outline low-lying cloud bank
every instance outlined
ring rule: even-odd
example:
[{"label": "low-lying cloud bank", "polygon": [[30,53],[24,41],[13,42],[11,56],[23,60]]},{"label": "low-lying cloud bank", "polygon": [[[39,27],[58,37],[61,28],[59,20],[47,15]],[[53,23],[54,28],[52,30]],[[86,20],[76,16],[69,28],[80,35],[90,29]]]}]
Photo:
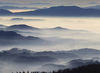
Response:
[{"label": "low-lying cloud bank", "polygon": [[73,68],[80,67],[78,66],[83,66],[95,63],[100,63],[98,58],[98,60],[93,60],[94,57],[99,57],[100,55],[100,50],[86,48],[77,50],[63,51],[49,51],[37,52],[25,49],[22,49],[15,48],[8,50],[4,50],[0,52],[0,71],[3,73],[7,73],[5,72],[11,73],[9,72],[24,71],[22,70],[27,71],[33,71],[31,70],[38,71],[49,71],[49,72],[54,70],[56,71],[60,69]]}]

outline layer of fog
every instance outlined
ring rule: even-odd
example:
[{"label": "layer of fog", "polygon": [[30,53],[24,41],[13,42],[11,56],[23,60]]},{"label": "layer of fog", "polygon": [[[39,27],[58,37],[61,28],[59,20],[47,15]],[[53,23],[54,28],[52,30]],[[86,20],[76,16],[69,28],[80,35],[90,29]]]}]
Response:
[{"label": "layer of fog", "polygon": [[[24,30],[18,29],[19,30],[9,29],[10,32],[11,31],[13,31],[17,33],[26,37],[28,36],[32,36],[37,37],[45,41],[46,42],[38,43],[40,42],[35,43],[37,42],[34,43],[26,41],[28,42],[26,42],[20,43],[22,41],[16,41],[19,42],[18,44],[7,45],[6,47],[6,45],[4,46],[1,45],[0,50],[5,49],[16,47],[21,48],[25,48],[30,49],[36,51],[42,51],[46,50],[48,51],[52,50],[50,51],[63,50],[69,50],[73,49],[86,48],[94,48],[98,49],[100,48],[99,44],[100,44],[99,38],[100,40],[100,35],[99,33],[95,33],[85,30],[77,30],[66,28],[65,30],[64,28],[60,29],[55,29],[55,27],[53,28],[44,28],[40,29],[40,28],[37,30],[32,30],[28,29],[30,30],[26,29],[28,30],[22,29]],[[6,30],[6,27],[9,27],[7,26],[5,26],[2,28],[3,25],[0,28],[1,28],[4,30],[8,31],[9,30]],[[5,40],[8,42],[10,41]]]},{"label": "layer of fog", "polygon": [[[17,43],[8,45],[0,45],[0,50],[8,50],[9,51],[4,52],[5,51],[0,52],[0,69],[1,73],[9,73],[19,71],[42,71],[46,69],[46,71],[58,70],[59,69],[71,68],[83,65],[92,64],[90,63],[95,63],[95,59],[96,60],[100,61],[100,50],[84,49],[78,50],[76,49],[85,48],[89,48],[100,49],[100,35],[98,32],[100,31],[98,25],[99,27],[99,21],[98,23],[99,18],[96,18],[95,21],[91,21],[95,19],[93,18],[57,18],[39,17],[22,17],[21,16],[22,20],[15,20],[13,21],[10,19],[17,18],[19,19],[19,17],[2,17],[1,22],[1,24],[3,24],[7,26],[0,25],[0,29],[2,30],[9,31],[6,29],[6,28],[11,25],[18,24],[24,24],[29,25],[40,29],[38,30],[24,30],[26,29],[20,30],[8,30],[11,31],[13,31],[23,36],[23,38],[30,36],[37,37],[45,41],[41,42],[43,43],[35,42],[31,42],[27,41],[23,42],[19,41],[19,39],[18,38]],[[15,47],[20,48],[25,48],[24,53],[23,50],[11,51],[10,53],[9,50],[10,49]],[[59,27],[58,26],[67,28],[67,30],[63,29],[54,29],[55,27]],[[6,39],[7,42],[3,44],[9,43],[12,40],[7,41]],[[29,49],[27,50],[25,50],[25,49]],[[17,53],[17,54],[14,53],[18,52]],[[38,21],[33,21],[36,20]],[[14,42],[13,39],[12,41]],[[33,51],[28,51],[31,50]],[[70,50],[72,51],[67,51]],[[4,40],[3,42],[5,42]],[[31,20],[32,19],[34,20]],[[41,21],[42,20],[44,21]],[[94,33],[95,32],[97,33]],[[97,61],[96,62],[97,64]]]},{"label": "layer of fog", "polygon": [[0,52],[0,72],[3,73],[9,73],[13,72],[16,73],[18,71],[45,71],[52,72],[53,70],[57,71],[55,70],[70,68],[75,68],[77,67],[86,65],[95,63],[97,63],[95,64],[100,63],[99,60],[100,62],[100,50],[86,48],[77,50],[61,51],[54,51],[56,52],[50,51],[45,51],[37,52],[25,49],[22,49],[15,48],[8,50],[4,50]]},{"label": "layer of fog", "polygon": [[[93,17],[95,18],[91,17],[92,18],[86,17],[87,18],[83,17],[28,17],[16,16],[12,16],[14,17],[8,16],[9,17],[3,16],[5,17],[0,17],[2,20],[0,20],[1,24],[7,25],[8,26],[16,24],[26,24],[34,27],[43,28],[52,28],[58,26],[59,26],[72,29],[79,30],[85,30],[92,31],[98,33],[99,33],[100,30],[99,27],[100,22],[99,21],[100,18],[95,17],[97,18]],[[15,21],[9,21],[13,18],[17,18],[30,19],[41,19],[46,21],[36,21],[38,22],[30,21],[17,21],[19,22]]]}]

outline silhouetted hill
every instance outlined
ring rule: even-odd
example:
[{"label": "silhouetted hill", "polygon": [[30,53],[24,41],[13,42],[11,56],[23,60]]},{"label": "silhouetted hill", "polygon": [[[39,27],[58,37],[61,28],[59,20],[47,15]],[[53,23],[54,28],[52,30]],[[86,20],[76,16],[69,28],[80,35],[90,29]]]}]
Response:
[{"label": "silhouetted hill", "polygon": [[6,15],[12,15],[13,13],[8,10],[2,9],[0,9],[0,15],[3,15],[1,16]]},{"label": "silhouetted hill", "polygon": [[16,33],[17,32],[11,31],[0,31],[0,39],[18,39],[18,38],[22,39],[24,37],[22,36],[21,35]]},{"label": "silhouetted hill", "polygon": [[[90,64],[85,66],[81,66],[77,68],[67,69],[69,68],[65,69],[61,69],[57,71],[50,72],[52,71],[49,72],[51,73],[100,73],[100,64],[98,63],[92,63],[94,64]],[[40,72],[38,71],[37,71],[31,71],[31,73],[49,73],[45,71]],[[18,72],[21,73],[29,73],[29,71],[25,72],[24,71],[22,72]],[[54,69],[56,67],[55,65]],[[47,68],[48,68],[48,67],[47,66]],[[46,71],[46,68],[45,69]],[[16,73],[17,73],[17,72],[16,71]]]},{"label": "silhouetted hill", "polygon": [[42,52],[36,52],[35,55],[38,56],[48,56],[56,58],[67,59],[72,59],[81,58],[77,55],[72,53],[65,53],[61,52],[63,53],[58,52],[60,53],[56,52],[49,51],[46,51]]},{"label": "silhouetted hill", "polygon": [[61,27],[57,26],[59,27],[51,28],[53,30],[69,30],[69,29]]},{"label": "silhouetted hill", "polygon": [[[28,54],[25,54],[25,55],[29,54],[29,53],[31,54],[35,52],[27,49],[19,49],[19,48],[13,48],[9,50],[6,50],[6,52],[12,53],[11,54],[20,54],[20,53],[24,53],[24,52]],[[23,54],[24,55],[24,54]]]},{"label": "silhouetted hill", "polygon": [[56,72],[55,70],[53,73],[100,73],[100,64],[90,64],[92,65],[83,66],[76,68],[70,69],[60,70]]},{"label": "silhouetted hill", "polygon": [[75,50],[67,51],[70,53],[76,54],[86,58],[87,57],[92,57],[99,56],[100,54],[100,50],[89,48],[82,48],[84,49]]},{"label": "silhouetted hill", "polygon": [[68,63],[68,68],[78,68],[76,67],[84,66],[96,63],[100,64],[100,62],[92,60],[87,60],[78,59],[70,61]]},{"label": "silhouetted hill", "polygon": [[24,12],[14,13],[17,15],[29,15],[42,16],[100,16],[100,10],[94,9],[88,9],[82,8],[75,6],[60,6],[56,7],[52,7],[45,9],[40,9],[33,11]]},{"label": "silhouetted hill", "polygon": [[20,21],[24,20],[23,21],[25,20],[26,21],[45,21],[42,19],[30,19],[18,18],[12,18],[11,21],[13,20],[14,21],[22,20]]},{"label": "silhouetted hill", "polygon": [[[75,59],[75,57],[76,59],[76,55],[72,53],[66,53],[62,52],[61,54],[61,52],[53,51],[46,51],[42,52],[44,51],[35,52],[30,50],[24,49],[12,48],[14,49],[8,50],[0,51],[0,65],[2,62],[4,64],[6,64],[7,67],[11,67],[12,65],[12,69],[17,68],[23,68],[21,69],[22,70],[18,69],[14,71],[20,70],[18,71],[29,70],[33,71],[31,70],[38,71],[49,71],[51,72],[52,70],[57,71],[58,69],[62,70],[60,69],[68,69],[68,68],[72,70],[72,68],[81,67],[79,66],[84,66],[92,64],[96,63],[94,64],[100,64],[100,62],[92,60],[91,60]],[[66,59],[67,58],[69,59],[65,60],[62,61],[63,57],[64,58]],[[73,60],[69,61],[70,58],[75,60]],[[3,66],[1,65],[0,66],[1,67]],[[5,68],[5,65],[3,65],[4,66]]]},{"label": "silhouetted hill", "polygon": [[20,12],[13,13],[7,10],[1,9],[0,10],[0,15],[16,15],[29,16],[27,15],[32,16],[100,16],[100,10],[96,9],[93,9],[89,8],[91,9],[82,8],[75,6],[58,6],[56,7],[52,7],[44,9],[39,9],[34,11]]},{"label": "silhouetted hill", "polygon": [[[18,48],[14,48],[9,50],[4,50],[4,51],[0,52],[0,60],[3,60],[6,59],[6,62],[7,60],[10,60],[9,58],[13,58],[13,56],[14,56],[15,59],[17,60],[14,61],[19,62],[21,63],[22,61],[25,61],[25,62],[29,60],[31,61],[31,64],[32,62],[37,62],[37,61],[43,62],[43,61],[45,61],[45,62],[55,61],[55,60],[58,61],[59,58],[61,62],[62,59],[76,59],[76,58],[79,58],[80,57],[74,54],[71,54],[71,53],[58,53],[58,52],[53,52],[53,51],[35,52],[30,50],[27,50],[27,49],[18,49]],[[14,55],[10,57],[9,55]],[[6,54],[10,54],[6,56]],[[7,59],[5,57],[9,57],[9,58],[7,58]],[[40,57],[41,61],[39,60]],[[21,58],[22,56],[23,58]],[[3,59],[1,59],[2,57]],[[42,60],[43,58],[44,60]],[[32,58],[34,58],[32,59]],[[12,61],[12,59],[11,60]],[[25,59],[23,60],[23,59]],[[27,59],[29,59],[27,60]],[[52,59],[50,60],[50,59]],[[4,55],[5,55],[5,56]],[[25,60],[26,60],[26,61]],[[45,61],[46,60],[46,61]],[[28,62],[27,62],[28,63]],[[56,66],[57,66],[57,65]]]},{"label": "silhouetted hill", "polygon": [[35,56],[35,53],[32,51],[25,49],[20,49],[14,48],[10,50],[7,50],[0,52],[0,61],[9,62],[9,61],[13,63],[22,64],[29,64],[27,65],[32,64],[36,64],[34,63],[38,64],[36,63],[40,64],[43,64],[47,62],[52,62],[57,61],[57,59],[49,56],[45,56],[47,55],[43,56],[39,55],[40,56]]},{"label": "silhouetted hill", "polygon": [[0,45],[4,45],[15,44],[21,44],[25,43],[23,44],[34,43],[32,42],[37,43],[38,41],[38,43],[42,41],[43,43],[43,40],[37,37],[29,36],[25,37],[21,35],[16,33],[17,32],[11,31],[0,31]]},{"label": "silhouetted hill", "polygon": [[21,24],[17,25],[13,25],[6,28],[6,30],[40,30],[38,28],[32,27],[24,24]]}]

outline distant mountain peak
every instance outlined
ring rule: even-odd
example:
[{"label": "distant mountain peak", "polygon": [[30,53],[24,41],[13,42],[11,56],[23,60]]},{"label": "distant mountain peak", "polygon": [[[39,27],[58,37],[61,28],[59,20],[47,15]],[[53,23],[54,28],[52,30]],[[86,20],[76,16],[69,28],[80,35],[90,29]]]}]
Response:
[{"label": "distant mountain peak", "polygon": [[100,10],[96,9],[89,9],[83,8],[76,6],[55,6],[57,7],[52,7],[44,9],[45,8],[41,9],[38,9],[34,11],[18,12],[14,13],[13,13],[7,10],[1,9],[0,10],[0,15],[17,15],[20,16],[18,15],[29,16],[65,16],[63,17],[68,16],[85,16],[83,17],[88,16],[100,16]]},{"label": "distant mountain peak", "polygon": [[69,30],[69,29],[58,26],[58,27],[53,28],[53,29],[62,30]]},{"label": "distant mountain peak", "polygon": [[13,48],[9,50],[3,50],[10,53],[15,53],[13,54],[18,53],[22,53],[26,52],[29,53],[33,53],[33,51],[25,49],[15,48]]},{"label": "distant mountain peak", "polygon": [[5,15],[14,14],[8,10],[4,9],[0,9],[0,15],[5,14]]},{"label": "distant mountain peak", "polygon": [[81,8],[77,6],[56,6],[54,7],[49,7],[52,8]]},{"label": "distant mountain peak", "polygon": [[[38,37],[30,36],[24,36],[17,33],[13,31],[5,31],[1,30],[0,33],[0,45],[12,45],[16,44],[17,46],[17,44],[21,45],[22,44],[26,44],[27,45],[28,44],[29,46],[29,43],[38,44],[36,43],[41,43],[42,42],[43,44],[44,40]],[[15,49],[12,50],[19,50],[15,48]]]},{"label": "distant mountain peak", "polygon": [[14,37],[12,38],[19,37],[23,37],[21,35],[16,33],[17,32],[11,31],[5,31],[1,30],[0,33],[0,38],[10,38]]},{"label": "distant mountain peak", "polygon": [[19,30],[27,29],[25,30],[29,29],[29,30],[33,29],[37,29],[38,31],[38,28],[32,27],[24,24],[21,24],[17,25],[13,25],[6,28],[6,29],[10,30],[11,29],[12,30],[13,29],[17,30],[15,29],[21,29]]}]

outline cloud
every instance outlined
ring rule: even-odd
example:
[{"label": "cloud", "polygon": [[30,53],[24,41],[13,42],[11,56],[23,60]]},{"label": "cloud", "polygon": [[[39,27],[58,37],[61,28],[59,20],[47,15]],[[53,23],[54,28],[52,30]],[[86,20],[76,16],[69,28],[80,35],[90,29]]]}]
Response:
[{"label": "cloud", "polygon": [[[99,57],[100,55],[100,50],[92,49],[87,49],[89,48],[76,50],[64,51],[42,51],[38,52],[30,50],[24,49],[14,48],[9,50],[4,50],[0,51],[0,73],[11,73],[11,71],[15,73],[15,71],[32,71],[30,70],[39,71],[51,71],[60,69],[71,68],[75,68],[80,66],[84,66],[89,64],[98,63],[96,62],[100,63],[100,62],[93,60],[84,60],[83,56],[85,55],[85,59],[88,55],[89,53],[90,55],[89,59],[90,59],[92,55],[96,57],[97,57],[97,53]],[[81,57],[75,57],[75,55],[79,55]],[[93,54],[94,52],[95,54],[95,55]]]},{"label": "cloud", "polygon": [[10,3],[4,2],[0,2],[0,5],[15,5],[13,6],[18,5],[22,5],[20,6],[25,5],[54,5],[51,3],[23,3],[25,4],[19,3]]},{"label": "cloud", "polygon": [[37,70],[43,71],[47,71],[48,72],[57,70],[61,69],[65,69],[67,67],[63,65],[51,64],[47,64],[45,65],[44,65],[40,68]]},{"label": "cloud", "polygon": [[68,3],[65,5],[75,5],[72,3]]},{"label": "cloud", "polygon": [[90,4],[100,4],[96,2],[89,2],[91,3],[87,3]]},{"label": "cloud", "polygon": [[52,3],[30,3],[28,4],[37,5],[52,5]]},{"label": "cloud", "polygon": [[19,5],[19,3],[12,3],[0,2],[0,5]]},{"label": "cloud", "polygon": [[10,20],[22,20],[33,21],[45,21],[42,19],[30,19],[18,18],[13,18]]},{"label": "cloud", "polygon": [[36,7],[25,7],[13,6],[0,6],[0,9],[40,9]]}]

